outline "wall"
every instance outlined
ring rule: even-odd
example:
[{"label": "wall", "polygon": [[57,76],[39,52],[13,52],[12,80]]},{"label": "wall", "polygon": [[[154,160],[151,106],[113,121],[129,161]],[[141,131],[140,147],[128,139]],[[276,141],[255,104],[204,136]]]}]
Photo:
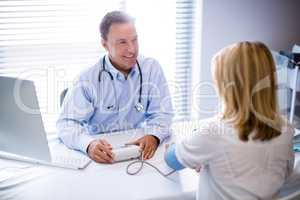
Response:
[{"label": "wall", "polygon": [[212,82],[210,67],[210,61],[212,57],[218,50],[227,45],[238,41],[249,40],[249,41],[258,40],[263,42],[269,46],[272,50],[290,50],[295,42],[300,44],[300,27],[298,22],[300,18],[300,1],[294,0],[208,0],[203,0],[202,26],[201,55],[200,80],[202,85],[199,100],[200,106],[198,112],[200,118],[212,116],[218,102],[213,89],[210,85]]}]

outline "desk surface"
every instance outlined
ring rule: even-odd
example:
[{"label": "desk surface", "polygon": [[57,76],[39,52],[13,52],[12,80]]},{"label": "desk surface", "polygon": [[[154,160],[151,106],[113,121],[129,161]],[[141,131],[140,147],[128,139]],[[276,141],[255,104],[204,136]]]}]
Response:
[{"label": "desk surface", "polygon": [[[130,161],[112,164],[100,164],[93,162],[85,169],[80,171],[74,170],[68,170],[43,166],[37,166],[19,170],[12,168],[18,175],[14,178],[9,179],[9,181],[1,181],[1,172],[0,175],[0,199],[20,199],[24,200],[41,199],[70,199],[74,200],[79,199],[175,199],[195,199],[195,192],[198,186],[197,182],[198,178],[198,174],[194,170],[186,169],[175,173],[167,178],[163,177],[152,168],[145,166],[141,172],[137,175],[133,176],[126,174],[126,168]],[[164,162],[163,157],[164,146],[160,146],[154,157],[149,161],[160,169],[165,172],[171,171]],[[114,145],[120,144],[139,136],[131,134],[114,134],[111,136],[103,136]],[[27,166],[30,164],[18,163],[13,161],[3,160],[0,159],[0,168]],[[297,194],[297,190],[300,186],[293,185],[286,188],[280,195],[284,197]],[[297,155],[296,173],[300,175],[300,155]],[[192,131],[193,126],[183,127],[187,131]],[[176,128],[178,129],[182,128],[182,125]]]},{"label": "desk surface", "polygon": [[[0,199],[52,199],[85,199],[87,198],[106,199],[194,199],[197,185],[198,174],[192,170],[185,169],[180,172],[176,172],[167,178],[163,177],[151,167],[145,166],[139,174],[133,176],[126,174],[126,168],[130,161],[111,164],[100,164],[93,162],[85,169],[80,171],[76,170],[69,170],[42,166],[38,166],[22,170],[24,173],[9,181],[0,183]],[[119,145],[129,141],[140,135],[128,133],[120,135],[114,133],[111,136],[101,135],[114,145]],[[155,155],[150,162],[166,173],[172,170],[165,165],[163,158],[164,147],[160,146]],[[0,167],[19,167],[20,163],[0,159]],[[30,164],[21,163],[22,166],[29,166]]]}]

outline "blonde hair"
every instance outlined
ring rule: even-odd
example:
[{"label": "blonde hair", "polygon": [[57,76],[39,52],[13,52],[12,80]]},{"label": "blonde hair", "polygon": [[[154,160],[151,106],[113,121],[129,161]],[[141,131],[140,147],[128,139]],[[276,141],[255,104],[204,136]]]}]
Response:
[{"label": "blonde hair", "polygon": [[238,132],[240,140],[248,142],[249,136],[253,131],[255,133],[252,139],[255,140],[267,141],[281,134],[282,118],[279,116],[276,89],[277,80],[276,79],[276,70],[272,55],[266,45],[260,42],[239,42],[222,49],[213,59],[212,64],[214,67],[214,77],[218,92],[224,104],[224,110],[222,114],[223,119],[228,120],[233,123]]}]

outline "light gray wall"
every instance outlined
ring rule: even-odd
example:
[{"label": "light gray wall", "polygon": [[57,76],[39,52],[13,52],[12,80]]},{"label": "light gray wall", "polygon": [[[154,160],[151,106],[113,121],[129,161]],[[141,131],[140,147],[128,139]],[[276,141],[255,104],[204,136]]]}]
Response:
[{"label": "light gray wall", "polygon": [[225,46],[238,41],[248,40],[249,41],[262,41],[273,50],[291,50],[292,46],[296,43],[300,44],[300,28],[299,24],[300,16],[300,0],[203,0],[202,27],[202,49],[201,58],[200,81],[206,86],[201,88],[200,106],[199,117],[201,118],[213,115],[213,112],[208,112],[216,109],[217,99],[215,98],[208,98],[204,95],[215,95],[214,91],[212,87],[207,87],[208,83],[211,83],[212,77],[211,79],[210,63],[212,56],[220,49]]}]

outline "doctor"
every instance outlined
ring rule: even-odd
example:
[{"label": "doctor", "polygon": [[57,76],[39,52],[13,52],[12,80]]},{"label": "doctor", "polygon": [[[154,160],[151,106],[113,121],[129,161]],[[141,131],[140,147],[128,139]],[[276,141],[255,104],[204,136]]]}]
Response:
[{"label": "doctor", "polygon": [[107,141],[99,139],[92,138],[91,135],[114,131],[143,127],[145,131],[145,135],[135,141],[128,141],[133,144],[139,145],[143,152],[144,159],[148,159],[153,156],[159,144],[170,135],[169,128],[173,115],[173,111],[168,87],[161,67],[156,60],[138,55],[139,48],[138,43],[138,38],[133,19],[125,13],[118,11],[113,11],[105,15],[100,25],[100,31],[102,39],[102,44],[108,53],[101,57],[97,64],[82,72],[72,88],[70,88],[65,98],[59,118],[57,122],[58,135],[65,145],[73,149],[79,150],[87,154],[95,161],[101,163],[113,163],[112,147]]}]

